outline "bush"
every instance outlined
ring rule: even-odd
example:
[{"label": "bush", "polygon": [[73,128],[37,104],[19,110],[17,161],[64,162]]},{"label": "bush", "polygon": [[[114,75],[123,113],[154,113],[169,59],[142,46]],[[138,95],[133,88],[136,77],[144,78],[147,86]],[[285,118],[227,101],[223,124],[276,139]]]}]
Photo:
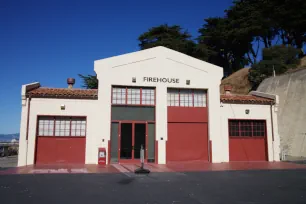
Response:
[{"label": "bush", "polygon": [[255,90],[264,79],[273,76],[273,68],[275,71],[276,75],[281,74],[285,72],[289,69],[296,68],[300,61],[298,57],[300,50],[295,48],[291,46],[278,45],[270,48],[264,48],[263,51],[263,59],[258,63],[253,65],[249,73],[249,81],[250,81],[252,85],[252,89]]}]

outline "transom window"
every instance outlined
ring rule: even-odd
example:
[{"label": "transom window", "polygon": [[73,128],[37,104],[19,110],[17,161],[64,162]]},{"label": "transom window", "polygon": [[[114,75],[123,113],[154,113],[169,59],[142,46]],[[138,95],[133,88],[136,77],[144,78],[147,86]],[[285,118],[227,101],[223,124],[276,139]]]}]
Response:
[{"label": "transom window", "polygon": [[56,116],[40,116],[38,119],[38,136],[86,136],[86,118],[84,117],[76,117]]},{"label": "transom window", "polygon": [[229,120],[229,136],[232,137],[262,137],[266,136],[266,128],[265,130],[266,122],[263,120]]},{"label": "transom window", "polygon": [[125,105],[137,105],[150,106],[155,105],[155,89],[153,88],[123,87],[113,87],[112,90],[112,104]]},{"label": "transom window", "polygon": [[207,95],[205,90],[187,89],[168,89],[167,97],[168,105],[169,106],[191,107],[206,107],[206,95]]}]

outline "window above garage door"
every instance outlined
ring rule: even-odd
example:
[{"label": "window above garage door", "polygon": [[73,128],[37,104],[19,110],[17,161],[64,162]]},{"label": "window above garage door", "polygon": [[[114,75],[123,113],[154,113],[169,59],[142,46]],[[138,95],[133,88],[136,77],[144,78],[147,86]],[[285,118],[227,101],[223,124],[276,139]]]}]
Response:
[{"label": "window above garage door", "polygon": [[169,88],[167,92],[167,98],[168,106],[172,106],[189,107],[206,107],[206,99],[207,97],[206,90],[194,89],[181,89]]},{"label": "window above garage door", "polygon": [[86,117],[74,117],[58,116],[39,116],[38,119],[38,130],[37,135],[40,136],[77,136],[85,137],[86,135]]},{"label": "window above garage door", "polygon": [[265,120],[229,120],[229,136],[232,137],[265,137],[266,135],[266,124]]}]

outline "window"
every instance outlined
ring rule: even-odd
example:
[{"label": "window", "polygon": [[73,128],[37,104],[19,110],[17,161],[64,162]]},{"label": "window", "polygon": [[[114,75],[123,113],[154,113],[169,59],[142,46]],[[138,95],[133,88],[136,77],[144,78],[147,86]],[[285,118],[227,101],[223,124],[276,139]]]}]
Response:
[{"label": "window", "polygon": [[126,102],[126,88],[115,88],[115,86],[112,90],[112,103],[115,104],[125,104]]},{"label": "window", "polygon": [[127,91],[128,95],[127,96],[127,104],[140,105],[140,89],[138,88],[128,88]]},{"label": "window", "polygon": [[53,135],[54,131],[54,118],[52,117],[40,117],[39,119],[38,126],[39,124],[38,132],[39,136],[48,136]]},{"label": "window", "polygon": [[147,88],[127,87],[113,87],[112,90],[112,104],[119,105],[137,105],[150,106],[154,106],[155,104],[155,89],[153,88]]},{"label": "window", "polygon": [[167,97],[168,105],[168,106],[172,106],[191,107],[206,107],[206,91],[204,90],[184,89],[168,89]]},{"label": "window", "polygon": [[84,117],[76,117],[56,116],[57,117],[49,116],[40,116],[38,119],[38,136],[86,136],[86,118]]},{"label": "window", "polygon": [[179,89],[168,89],[167,98],[168,102],[168,106],[179,106]]},{"label": "window", "polygon": [[229,136],[232,137],[262,137],[266,136],[266,132],[265,128],[266,124],[264,120],[229,120]]},{"label": "window", "polygon": [[192,107],[193,105],[193,95],[192,90],[187,89],[183,89],[181,90],[180,91],[180,106],[187,107]]},{"label": "window", "polygon": [[142,104],[145,105],[154,105],[155,101],[155,94],[154,89],[147,89],[143,88],[142,91]]}]

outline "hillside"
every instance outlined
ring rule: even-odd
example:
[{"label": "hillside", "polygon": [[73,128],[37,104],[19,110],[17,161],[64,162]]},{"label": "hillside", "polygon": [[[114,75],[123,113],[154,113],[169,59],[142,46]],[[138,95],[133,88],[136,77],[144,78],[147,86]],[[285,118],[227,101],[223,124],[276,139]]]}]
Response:
[{"label": "hillside", "polygon": [[19,133],[14,133],[16,134],[0,134],[0,142],[9,142],[13,139],[15,139],[19,140]]},{"label": "hillside", "polygon": [[224,85],[231,85],[232,87],[232,93],[237,94],[248,94],[251,89],[251,85],[248,79],[249,68],[243,68],[232,74],[226,78],[221,81],[220,89],[220,93],[223,94],[224,94]]}]

